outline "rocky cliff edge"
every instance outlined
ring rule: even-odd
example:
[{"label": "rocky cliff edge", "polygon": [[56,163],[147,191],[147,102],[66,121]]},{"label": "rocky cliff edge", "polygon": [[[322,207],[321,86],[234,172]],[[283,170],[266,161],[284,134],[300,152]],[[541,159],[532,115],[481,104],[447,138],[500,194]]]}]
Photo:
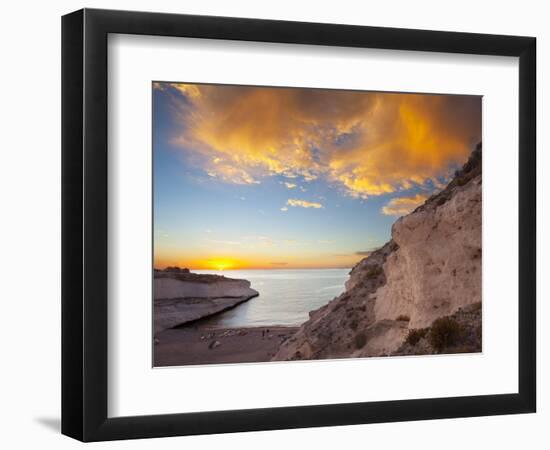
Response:
[{"label": "rocky cliff edge", "polygon": [[[282,344],[273,360],[326,359],[349,357],[382,356],[397,354],[448,353],[454,348],[465,349],[460,341],[465,338],[467,329],[479,330],[479,340],[469,339],[467,349],[471,351],[481,351],[481,278],[482,172],[481,144],[477,144],[468,161],[443,190],[433,196],[411,213],[397,220],[392,227],[392,240],[358,263],[352,270],[344,293],[320,309],[310,312],[310,319],[301,326],[295,335]],[[427,344],[419,347],[430,335],[443,332],[443,346]],[[425,330],[425,334],[413,345],[404,345],[423,332],[417,330]],[[477,314],[455,314],[474,309]]]}]

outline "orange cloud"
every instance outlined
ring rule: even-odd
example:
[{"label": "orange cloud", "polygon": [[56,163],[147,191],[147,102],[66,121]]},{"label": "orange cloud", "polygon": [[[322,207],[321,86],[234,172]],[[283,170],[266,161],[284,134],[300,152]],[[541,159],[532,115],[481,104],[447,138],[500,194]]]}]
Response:
[{"label": "orange cloud", "polygon": [[348,195],[361,198],[393,192],[431,181],[438,184],[438,177],[447,176],[450,167],[465,162],[473,145],[481,139],[481,98],[476,96],[404,94],[315,89],[271,88],[213,85],[197,85],[179,83],[154,86],[174,96],[177,120],[181,125],[173,138],[174,143],[182,147],[189,162],[203,169],[209,175],[228,183],[247,184],[260,183],[264,177],[278,175],[293,178],[301,177],[307,181],[322,177],[338,186]]},{"label": "orange cloud", "polygon": [[405,215],[409,213],[422,204],[428,198],[426,195],[418,194],[413,197],[404,197],[394,198],[386,205],[381,209],[381,212],[386,215],[397,216],[401,216]]},{"label": "orange cloud", "polygon": [[294,199],[288,199],[286,204],[293,207],[312,208],[318,209],[323,208],[322,204],[316,202],[312,202],[304,200]]}]

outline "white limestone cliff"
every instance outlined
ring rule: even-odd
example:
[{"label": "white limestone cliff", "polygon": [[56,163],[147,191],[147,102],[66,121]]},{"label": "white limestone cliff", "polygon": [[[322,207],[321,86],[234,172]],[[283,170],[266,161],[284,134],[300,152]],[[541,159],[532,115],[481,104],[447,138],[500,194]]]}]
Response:
[{"label": "white limestone cliff", "polygon": [[166,329],[182,325],[224,311],[259,295],[257,291],[251,288],[248,280],[226,278],[222,276],[166,271],[155,271],[154,284],[154,329],[155,335]]},{"label": "white limestone cliff", "polygon": [[384,265],[387,283],[376,292],[377,299],[373,309],[377,320],[394,319],[399,315],[410,316],[409,328],[424,328],[439,317],[453,313],[460,307],[481,301],[481,174],[463,187],[458,189],[449,200],[437,208],[422,210],[399,219],[393,226],[392,238],[399,248],[388,257]]},{"label": "white limestone cliff", "polygon": [[177,278],[165,277],[163,278],[154,278],[154,295],[155,299],[168,299],[189,297],[198,298],[232,297],[253,296],[258,295],[257,291],[250,288],[250,282],[246,280],[219,277],[211,282],[201,282],[191,278],[182,280]]},{"label": "white limestone cliff", "polygon": [[392,228],[392,239],[386,245],[358,263],[352,270],[344,293],[323,307],[310,313],[310,319],[302,325],[295,335],[282,344],[273,360],[313,359],[389,355],[402,346],[410,330],[428,327],[437,319],[454,313],[466,306],[481,303],[481,242],[482,210],[481,144],[477,146],[468,161],[444,190],[432,197],[410,214],[397,220]]}]

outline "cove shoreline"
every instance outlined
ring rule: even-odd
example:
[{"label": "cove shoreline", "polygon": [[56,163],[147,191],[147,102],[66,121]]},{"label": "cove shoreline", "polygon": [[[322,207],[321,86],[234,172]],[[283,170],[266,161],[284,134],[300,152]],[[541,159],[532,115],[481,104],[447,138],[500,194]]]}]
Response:
[{"label": "cove shoreline", "polygon": [[181,366],[212,364],[242,363],[255,362],[268,362],[275,355],[281,344],[295,334],[299,327],[277,326],[223,328],[199,326],[196,321],[195,324],[188,324],[175,328],[167,329],[159,333],[156,337],[154,347],[154,367]]}]

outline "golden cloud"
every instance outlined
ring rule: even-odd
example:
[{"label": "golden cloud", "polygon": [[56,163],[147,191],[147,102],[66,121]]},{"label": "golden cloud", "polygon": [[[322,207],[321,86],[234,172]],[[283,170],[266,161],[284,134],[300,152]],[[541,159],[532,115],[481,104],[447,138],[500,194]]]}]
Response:
[{"label": "golden cloud", "polygon": [[293,207],[312,208],[318,209],[323,208],[322,204],[316,202],[312,202],[304,200],[296,199],[288,199],[286,204]]},{"label": "golden cloud", "polygon": [[284,185],[289,189],[293,189],[297,187],[298,186],[294,183],[286,182],[284,182]]},{"label": "golden cloud", "polygon": [[291,179],[300,177],[307,181],[322,177],[340,187],[346,194],[361,198],[393,192],[428,182],[440,183],[439,178],[448,176],[451,167],[462,164],[481,137],[481,97],[473,96],[383,93],[319,89],[273,88],[173,83],[155,87],[173,96],[178,126],[172,141],[182,148],[188,161],[212,176],[229,183],[246,184],[260,183],[263,177],[278,175]]},{"label": "golden cloud", "polygon": [[386,205],[381,209],[381,212],[386,215],[397,216],[402,216],[407,214],[414,210],[417,207],[424,203],[428,196],[422,194],[418,194],[413,197],[402,197],[394,198]]}]

